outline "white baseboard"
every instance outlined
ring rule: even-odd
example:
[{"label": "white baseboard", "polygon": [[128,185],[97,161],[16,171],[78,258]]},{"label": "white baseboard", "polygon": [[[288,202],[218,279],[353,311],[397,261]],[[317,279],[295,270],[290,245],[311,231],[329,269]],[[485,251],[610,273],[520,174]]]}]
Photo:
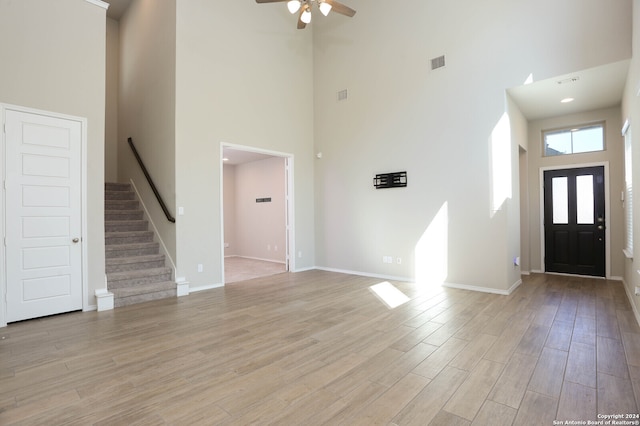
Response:
[{"label": "white baseboard", "polygon": [[193,293],[208,290],[224,287],[224,284],[220,283],[215,283],[217,284],[202,285],[204,286],[189,287],[189,293]]},{"label": "white baseboard", "polygon": [[225,256],[225,258],[232,257],[247,259],[252,260],[263,261],[268,262],[281,264],[285,264],[286,262],[284,261],[271,259],[254,257],[238,255],[231,255],[229,256]]},{"label": "white baseboard", "polygon": [[637,308],[635,303],[634,302],[634,295],[624,279],[622,281],[627,296],[636,320],[639,326],[640,326],[640,313]]},{"label": "white baseboard", "polygon": [[511,294],[518,287],[522,284],[522,280],[518,280],[517,282],[512,285],[509,289],[503,290],[487,287],[475,286],[459,284],[445,282],[442,284],[444,287],[460,289],[493,294],[503,295],[507,296]]},{"label": "white baseboard", "polygon": [[300,268],[294,270],[289,271],[293,273],[305,272],[315,270],[320,268],[313,266],[312,267]]},{"label": "white baseboard", "polygon": [[370,273],[358,271],[346,270],[334,268],[318,267],[312,269],[324,270],[324,271],[340,273],[354,275],[362,276],[386,280],[399,281],[410,282],[414,281],[410,277],[391,276],[387,275]]}]

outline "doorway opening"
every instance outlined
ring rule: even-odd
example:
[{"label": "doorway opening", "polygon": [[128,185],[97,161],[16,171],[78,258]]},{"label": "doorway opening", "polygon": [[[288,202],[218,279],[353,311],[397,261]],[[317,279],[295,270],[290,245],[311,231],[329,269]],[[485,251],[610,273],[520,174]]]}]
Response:
[{"label": "doorway opening", "polygon": [[607,230],[607,220],[609,216],[607,183],[608,179],[607,164],[601,164],[541,170],[542,192],[542,247],[545,272],[602,277],[609,277],[609,234]]},{"label": "doorway opening", "polygon": [[293,268],[292,264],[293,230],[292,175],[293,157],[288,154],[262,150],[239,145],[221,144],[221,193],[223,252],[222,262],[223,282],[227,284],[287,272]]}]

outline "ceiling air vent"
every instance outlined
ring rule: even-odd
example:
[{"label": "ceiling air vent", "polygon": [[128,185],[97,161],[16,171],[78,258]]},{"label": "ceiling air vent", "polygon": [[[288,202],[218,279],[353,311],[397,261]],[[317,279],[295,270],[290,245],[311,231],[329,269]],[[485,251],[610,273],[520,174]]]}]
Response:
[{"label": "ceiling air vent", "polygon": [[431,59],[431,69],[433,70],[444,67],[445,65],[445,56],[444,55],[434,58]]},{"label": "ceiling air vent", "polygon": [[578,82],[579,78],[578,76],[573,76],[575,77],[572,77],[556,81],[558,82],[556,83],[560,85]]},{"label": "ceiling air vent", "polygon": [[348,92],[347,89],[345,89],[337,92],[337,99],[338,101],[342,101],[347,100],[348,96]]}]

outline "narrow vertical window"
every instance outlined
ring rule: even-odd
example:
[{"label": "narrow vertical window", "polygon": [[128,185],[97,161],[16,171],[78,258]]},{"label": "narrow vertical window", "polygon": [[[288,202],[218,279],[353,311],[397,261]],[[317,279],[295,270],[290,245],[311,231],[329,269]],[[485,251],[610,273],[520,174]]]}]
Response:
[{"label": "narrow vertical window", "polygon": [[624,153],[625,167],[625,186],[624,199],[625,221],[625,247],[624,252],[627,257],[632,258],[633,256],[633,194],[632,171],[632,142],[631,129],[626,121],[623,130],[625,149]]},{"label": "narrow vertical window", "polygon": [[576,197],[577,219],[577,224],[595,224],[594,215],[595,206],[594,203],[594,182],[593,175],[582,175],[576,177]]},{"label": "narrow vertical window", "polygon": [[568,181],[567,177],[554,177],[552,180],[553,213],[553,224],[568,224]]}]

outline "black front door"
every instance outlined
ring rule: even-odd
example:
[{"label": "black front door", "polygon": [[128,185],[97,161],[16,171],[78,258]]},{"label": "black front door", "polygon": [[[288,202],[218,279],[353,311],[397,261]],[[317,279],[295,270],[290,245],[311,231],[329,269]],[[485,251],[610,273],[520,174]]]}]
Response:
[{"label": "black front door", "polygon": [[545,270],[551,272],[597,276],[605,277],[605,209],[604,166],[545,171],[544,178]]}]

